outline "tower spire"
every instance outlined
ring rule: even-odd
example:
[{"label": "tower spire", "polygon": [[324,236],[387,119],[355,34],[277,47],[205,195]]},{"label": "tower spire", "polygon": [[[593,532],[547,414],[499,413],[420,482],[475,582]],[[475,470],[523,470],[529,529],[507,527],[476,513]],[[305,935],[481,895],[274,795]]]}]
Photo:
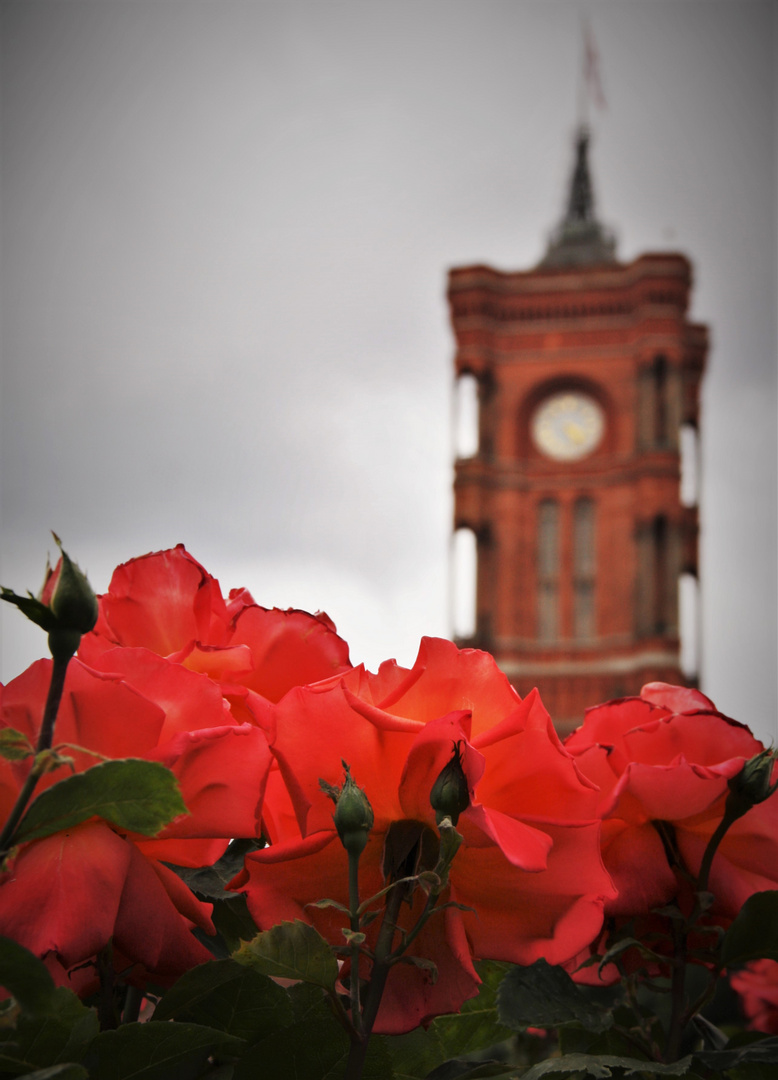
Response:
[{"label": "tower spire", "polygon": [[588,162],[588,146],[589,136],[588,129],[582,124],[578,130],[576,138],[576,160],[572,177],[566,215],[564,220],[564,224],[573,224],[577,222],[590,222],[595,220],[593,193]]},{"label": "tower spire", "polygon": [[565,216],[551,237],[546,254],[540,264],[541,267],[584,265],[603,263],[614,263],[615,259],[615,239],[595,218],[594,199],[588,159],[589,129],[585,124],[580,124],[576,132],[575,149],[575,163],[570,183],[570,188]]}]

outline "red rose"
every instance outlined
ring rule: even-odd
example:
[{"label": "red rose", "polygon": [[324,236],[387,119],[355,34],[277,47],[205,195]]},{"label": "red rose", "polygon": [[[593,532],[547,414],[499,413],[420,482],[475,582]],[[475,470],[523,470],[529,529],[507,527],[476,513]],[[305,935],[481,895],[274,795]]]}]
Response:
[{"label": "red rose", "polygon": [[[698,691],[653,682],[642,689],[641,696],[614,701],[588,710],[583,725],[564,743],[583,773],[601,788],[600,814],[603,818],[603,857],[618,889],[618,897],[609,903],[606,913],[627,916],[644,914],[677,896],[680,884],[654,821],[668,823],[678,856],[686,869],[696,876],[708,842],[723,816],[729,780],[740,772],[747,761],[764,749],[745,726],[717,712],[712,702]],[[708,886],[716,899],[712,914],[720,921],[732,920],[750,894],[778,886],[778,799],[770,798],[750,810],[729,828],[714,858]]]},{"label": "red rose", "polygon": [[[138,757],[163,763],[175,773],[188,811],[153,838],[121,836],[105,822],[95,821],[23,846],[0,883],[0,928],[41,955],[58,972],[86,960],[110,940],[133,972],[150,972],[157,978],[184,971],[209,955],[189,933],[193,923],[212,930],[208,911],[160,860],[190,867],[213,864],[232,838],[260,835],[262,802],[272,760],[265,735],[258,725],[269,705],[293,686],[348,670],[348,649],[326,616],[259,608],[246,590],[234,590],[225,601],[217,581],[181,547],[130,561],[115,570],[108,593],[100,598],[96,629],[82,638],[78,658],[70,662],[55,731],[55,745],[66,744],[76,770],[88,769],[102,758]],[[52,663],[40,661],[4,689],[1,722],[36,742]],[[0,814],[8,814],[31,765],[28,759],[17,762],[0,761]],[[47,872],[73,885],[56,904],[29,904]],[[38,791],[65,775],[62,766],[40,779]],[[59,567],[46,582],[47,597],[56,591]]]},{"label": "red rose", "polygon": [[743,1010],[749,1022],[750,1029],[778,1036],[778,961],[767,959],[760,959],[749,964],[742,970],[730,975],[730,983],[740,996]]},{"label": "red rose", "polygon": [[[293,687],[337,675],[350,669],[348,648],[325,613],[311,614],[298,610],[265,609],[256,604],[247,589],[233,589],[225,601],[219,583],[182,546],[148,555],[121,564],[113,573],[108,592],[98,597],[99,617],[94,633],[83,636],[79,650],[80,658],[98,670],[119,674],[127,683],[165,708],[165,725],[160,741],[179,733],[226,723],[268,726],[267,708]],[[191,856],[181,862],[194,865],[216,861],[220,853],[199,854],[193,845]],[[208,712],[198,704],[198,696],[211,707]],[[225,714],[218,720],[213,719],[216,706]],[[273,833],[272,822],[264,823],[265,832]],[[235,829],[231,836],[254,835]]]},{"label": "red rose", "polygon": [[[171,664],[143,684],[147,696],[118,676],[96,672],[74,658],[69,665],[55,730],[55,744],[73,759],[75,771],[89,769],[102,759],[132,757],[162,762],[175,773],[189,813],[173,821],[156,838],[122,836],[105,822],[93,820],[52,836],[23,845],[0,880],[0,931],[64,968],[84,963],[112,939],[127,963],[163,979],[180,973],[211,956],[189,933],[194,923],[213,933],[209,905],[201,904],[161,860],[189,866],[208,865],[220,857],[231,837],[259,835],[263,791],[272,758],[264,735],[255,725],[236,724],[212,681]],[[0,725],[18,730],[35,746],[50,678],[51,661],[40,660],[3,689]],[[30,768],[30,758],[14,762],[0,759],[0,813],[6,818]],[[70,771],[63,765],[41,777],[37,792],[65,778]],[[195,731],[178,731],[185,717],[196,718]],[[164,704],[176,700],[170,725]]]},{"label": "red rose", "polygon": [[[472,957],[530,963],[542,956],[554,964],[567,960],[594,938],[601,926],[604,901],[615,895],[599,856],[599,826],[593,819],[598,797],[560,744],[536,691],[522,702],[489,655],[434,639],[424,639],[411,671],[389,661],[374,676],[361,667],[316,685],[291,690],[271,711],[270,740],[289,794],[271,780],[265,802],[275,830],[272,846],[250,855],[232,887],[246,892],[251,913],[262,930],[284,919],[300,918],[313,923],[332,943],[342,944],[342,915],[305,906],[324,897],[347,903],[347,857],[334,827],[332,805],[319,786],[320,778],[335,786],[342,778],[342,758],[373,807],[374,824],[360,862],[360,892],[364,900],[385,885],[381,870],[388,835],[436,847],[436,820],[429,793],[456,752],[465,777],[470,805],[463,809],[456,824],[465,841],[453,862],[447,898],[475,909],[473,913],[452,907],[433,916],[413,943],[411,954],[434,961],[440,974],[434,983],[426,970],[402,963],[391,968],[375,1030],[387,1033],[407,1031],[437,1014],[455,1010],[478,990]],[[412,910],[404,904],[400,920],[406,931],[416,922],[423,900],[417,891]],[[366,930],[374,945],[376,922]]]},{"label": "red rose", "polygon": [[[83,638],[78,654],[93,666],[106,670],[123,670],[133,661],[127,650],[143,649],[206,675],[219,684],[232,706],[236,720],[254,720],[251,709],[252,695],[277,702],[289,689],[343,672],[349,668],[348,647],[326,615],[259,607],[245,589],[232,590],[225,601],[218,582],[181,546],[131,560],[115,569],[108,592],[98,598],[100,614],[94,633]],[[115,646],[123,647],[120,655],[115,654]]]},{"label": "red rose", "polygon": [[160,863],[144,856],[137,846],[100,820],[92,820],[51,836],[23,845],[9,872],[0,876],[0,933],[15,940],[45,960],[58,981],[67,982],[66,970],[80,967],[112,941],[116,971],[134,966],[128,977],[134,982],[152,975],[155,981],[169,982],[193,966],[211,959],[211,953],[192,936],[191,927],[197,924],[208,933],[215,933],[210,917],[211,905],[200,903],[175,874]]}]

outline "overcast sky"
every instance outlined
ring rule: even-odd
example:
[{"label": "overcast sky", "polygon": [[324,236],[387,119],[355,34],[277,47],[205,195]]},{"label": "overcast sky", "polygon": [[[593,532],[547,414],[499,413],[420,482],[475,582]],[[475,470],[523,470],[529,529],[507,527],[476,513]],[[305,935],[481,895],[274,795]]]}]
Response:
[{"label": "overcast sky", "polygon": [[[711,349],[703,396],[702,582],[703,688],[726,711],[770,739],[776,731],[776,114],[776,4],[743,0],[595,0],[584,5],[560,0],[251,0],[5,0],[2,6],[2,584],[38,589],[53,527],[101,591],[117,562],[181,542],[228,588],[246,584],[261,604],[326,609],[351,645],[353,661],[412,663],[421,634],[448,634],[447,566],[452,502],[452,341],[445,298],[447,268],[479,261],[513,271],[535,266],[563,209],[571,165],[584,12],[598,43],[607,108],[593,116],[592,165],[599,216],[618,234],[618,256],[626,262],[646,251],[681,250],[696,267],[691,318],[710,325]],[[10,609],[2,612],[2,678],[7,681],[45,650],[41,634]]]}]

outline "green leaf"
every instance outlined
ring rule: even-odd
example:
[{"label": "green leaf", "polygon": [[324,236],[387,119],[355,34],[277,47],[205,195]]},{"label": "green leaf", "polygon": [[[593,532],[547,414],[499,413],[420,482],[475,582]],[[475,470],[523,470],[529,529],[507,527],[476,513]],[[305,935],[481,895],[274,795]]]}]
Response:
[{"label": "green leaf", "polygon": [[234,956],[238,962],[249,965],[266,975],[305,981],[329,990],[333,989],[338,976],[338,966],[329,944],[312,926],[299,920],[284,922],[258,935],[250,942],[244,943]]},{"label": "green leaf", "polygon": [[332,1020],[332,1006],[328,995],[321,987],[306,983],[300,982],[289,987],[287,992],[292,1006],[295,1023],[308,1022],[320,1020]]},{"label": "green leaf", "polygon": [[[590,1032],[578,1025],[567,1025],[559,1030],[559,1044],[562,1054],[570,1055],[575,1053],[591,1055],[625,1056],[634,1058],[636,1046],[623,1035],[613,1029],[597,1034]],[[625,1022],[627,1029],[634,1021],[634,1015],[630,1015]]]},{"label": "green leaf", "polygon": [[322,900],[306,904],[306,907],[309,907],[317,909],[323,909],[332,908],[342,913],[347,917],[351,915],[348,907],[332,899],[322,899]]},{"label": "green leaf", "polygon": [[24,1073],[25,1080],[89,1080],[87,1071],[83,1066],[73,1063],[63,1063],[35,1071],[31,1073]]},{"label": "green leaf", "polygon": [[556,1027],[570,1023],[579,1023],[592,1032],[603,1032],[613,1024],[611,1011],[592,1003],[563,969],[550,965],[542,959],[529,967],[514,966],[505,977],[498,994],[498,1011],[501,1022],[508,1027],[519,1030],[529,1027]]},{"label": "green leaf", "polygon": [[491,1080],[516,1080],[518,1074],[516,1065],[510,1066],[505,1061],[495,1060],[480,1061],[463,1059],[451,1061],[430,1073],[427,1080],[481,1080],[481,1078],[491,1078]]},{"label": "green leaf", "polygon": [[251,941],[258,934],[258,928],[249,911],[245,894],[233,895],[227,899],[215,902],[212,917],[214,924],[227,943],[232,953],[245,941]]},{"label": "green leaf", "polygon": [[84,1061],[88,1069],[90,1080],[187,1080],[200,1075],[210,1056],[216,1053],[238,1056],[245,1046],[244,1041],[209,1027],[182,1022],[178,1023],[132,1023],[124,1025],[115,1030],[101,1032],[94,1040]]},{"label": "green leaf", "polygon": [[0,1033],[3,1037],[0,1049],[0,1073],[8,1076],[38,1074],[60,1077],[64,1080],[79,1080],[87,1074],[73,1063],[79,1061],[98,1031],[98,1020],[94,1011],[85,1007],[73,992],[65,988],[57,988],[43,962],[19,944],[8,938],[0,938],[0,969],[2,986],[11,993],[20,1008],[15,1030],[3,1029]]},{"label": "green leaf", "polygon": [[0,937],[0,985],[12,994],[23,1010],[34,1013],[47,1010],[55,993],[55,984],[44,963],[31,952],[13,940],[6,937]]},{"label": "green leaf", "polygon": [[80,1061],[93,1038],[97,1035],[99,1026],[96,1013],[82,1004],[73,992],[65,988],[54,988],[50,996],[33,1011],[22,1011],[18,1018],[15,1031],[9,1032],[10,1038],[3,1043],[0,1055],[0,1072],[14,1075],[27,1074],[37,1069]]},{"label": "green leaf", "polygon": [[766,958],[778,960],[778,890],[771,890],[754,894],[746,901],[738,915],[724,936],[722,947],[722,963],[728,967],[739,966],[751,960]]},{"label": "green leaf", "polygon": [[[235,898],[235,893],[226,891],[225,887],[243,868],[245,855],[265,846],[265,841],[254,838],[233,840],[223,855],[213,866],[192,868],[184,867],[169,863],[165,864],[177,874],[192,891],[209,900]],[[252,933],[256,933],[256,927]]]},{"label": "green leaf", "polygon": [[522,1080],[537,1080],[553,1073],[576,1074],[583,1077],[590,1076],[600,1080],[604,1080],[613,1076],[613,1069],[621,1070],[615,1075],[620,1077],[633,1075],[657,1077],[663,1076],[682,1077],[689,1074],[692,1058],[688,1056],[674,1063],[663,1064],[619,1056],[606,1055],[569,1054],[555,1059],[551,1059],[538,1063],[522,1074]]},{"label": "green leaf", "polygon": [[102,763],[61,781],[44,791],[32,802],[15,835],[14,842],[19,843],[41,838],[71,827],[94,816],[98,816],[120,828],[152,837],[174,818],[187,812],[173,773],[161,764],[138,759],[125,759]]},{"label": "green leaf", "polygon": [[[305,1021],[284,1029],[251,1048],[235,1067],[234,1080],[299,1080],[342,1080],[350,1049],[349,1039],[344,1030],[331,1018],[327,1021]],[[363,1080],[392,1080],[393,1076],[390,1058],[383,1039],[370,1038],[362,1075]]]},{"label": "green leaf", "polygon": [[0,756],[8,760],[15,761],[22,760],[34,754],[35,748],[28,738],[24,734],[13,728],[7,727],[0,730]]},{"label": "green leaf", "polygon": [[294,1017],[288,994],[268,977],[251,968],[228,959],[207,962],[187,972],[166,992],[155,1010],[152,1022],[174,1020],[206,1025],[245,1040],[250,1044],[268,1036],[274,1031],[292,1024]]},{"label": "green leaf", "polygon": [[647,947],[644,943],[633,937],[625,937],[617,942],[600,958],[598,966],[598,974],[602,973],[603,969],[631,948],[635,948],[643,959],[648,958],[666,962],[666,958]]},{"label": "green leaf", "polygon": [[778,1036],[770,1036],[733,1049],[725,1049],[718,1051],[702,1051],[694,1054],[694,1060],[717,1072],[752,1063],[778,1065]]}]

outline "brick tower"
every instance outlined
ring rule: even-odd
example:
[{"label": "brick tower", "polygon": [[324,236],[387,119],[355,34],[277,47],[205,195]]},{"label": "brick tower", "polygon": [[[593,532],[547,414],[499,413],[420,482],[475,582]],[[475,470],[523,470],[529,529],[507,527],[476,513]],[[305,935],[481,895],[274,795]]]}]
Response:
[{"label": "brick tower", "polygon": [[455,374],[477,381],[479,425],[477,452],[456,460],[454,528],[473,530],[477,555],[475,633],[459,642],[489,649],[522,696],[536,685],[561,731],[580,723],[587,705],[637,692],[646,681],[686,682],[680,670],[678,591],[681,574],[696,583],[698,518],[696,497],[681,498],[681,442],[696,454],[700,387],[707,351],[707,329],[688,321],[691,263],[679,253],[650,253],[624,264],[616,260],[614,241],[596,219],[588,163],[588,134],[580,127],[566,213],[537,268],[506,273],[480,264],[451,270],[448,294],[456,343]]}]

